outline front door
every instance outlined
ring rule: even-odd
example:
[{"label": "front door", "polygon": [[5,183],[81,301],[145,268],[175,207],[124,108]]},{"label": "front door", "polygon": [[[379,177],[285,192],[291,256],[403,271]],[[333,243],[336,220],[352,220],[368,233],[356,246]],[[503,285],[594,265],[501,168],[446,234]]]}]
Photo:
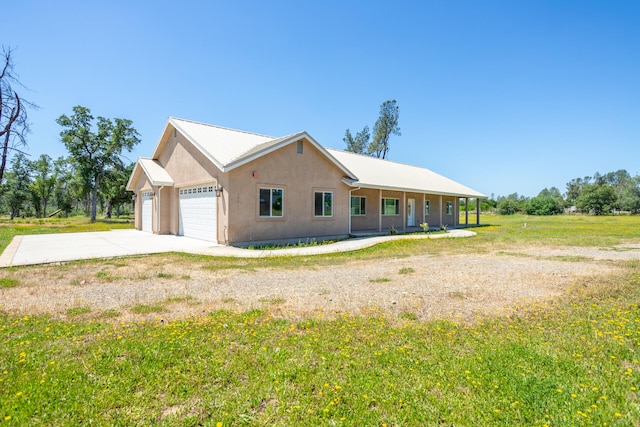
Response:
[{"label": "front door", "polygon": [[408,199],[407,212],[407,227],[411,227],[415,226],[415,199]]}]

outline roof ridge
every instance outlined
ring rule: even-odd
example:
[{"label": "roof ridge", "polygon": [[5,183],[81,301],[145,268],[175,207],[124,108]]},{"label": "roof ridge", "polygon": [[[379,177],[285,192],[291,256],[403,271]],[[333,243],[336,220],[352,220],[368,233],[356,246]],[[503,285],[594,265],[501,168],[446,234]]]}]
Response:
[{"label": "roof ridge", "polygon": [[204,126],[211,127],[234,132],[257,136],[274,139],[280,139],[270,135],[261,134],[253,132],[245,131],[222,126],[215,125],[192,120],[169,116],[169,119],[177,120],[187,122]]}]

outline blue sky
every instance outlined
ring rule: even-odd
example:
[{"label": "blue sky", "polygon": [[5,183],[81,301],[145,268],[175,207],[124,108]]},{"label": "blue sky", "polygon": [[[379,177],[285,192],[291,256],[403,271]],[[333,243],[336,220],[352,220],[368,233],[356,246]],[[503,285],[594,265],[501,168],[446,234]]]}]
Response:
[{"label": "blue sky", "polygon": [[489,195],[536,195],[542,188],[555,186],[564,192],[566,183],[573,178],[625,169],[634,176],[640,173],[640,1],[576,1],[491,1],[292,1],[44,1],[22,0],[3,4],[0,44],[14,49],[13,60],[22,82],[30,89],[21,95],[42,107],[29,113],[32,124],[28,151],[34,158],[45,152],[55,158],[66,154],[55,119],[78,105],[87,106],[95,116],[131,118],[143,141],[128,157],[150,156],[169,115],[274,136],[305,130],[324,146],[341,149],[346,128],[355,133],[367,125],[372,128],[383,100],[397,99],[402,135],[392,137],[389,159],[425,167]]}]

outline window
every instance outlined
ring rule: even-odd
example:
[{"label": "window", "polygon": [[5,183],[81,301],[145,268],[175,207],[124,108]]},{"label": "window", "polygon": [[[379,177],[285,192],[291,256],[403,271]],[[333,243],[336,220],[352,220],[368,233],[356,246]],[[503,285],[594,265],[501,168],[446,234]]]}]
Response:
[{"label": "window", "polygon": [[387,198],[383,198],[382,201],[382,215],[399,215],[399,199]]},{"label": "window", "polygon": [[297,143],[297,154],[303,154],[303,142],[302,140],[298,140]]},{"label": "window", "polygon": [[351,215],[354,216],[362,216],[366,214],[366,199],[365,197],[357,196],[352,196],[351,199]]},{"label": "window", "polygon": [[314,202],[315,206],[314,213],[316,217],[332,217],[332,208],[333,192],[314,192]]},{"label": "window", "polygon": [[451,201],[447,201],[446,204],[446,214],[448,215],[452,215],[453,213],[453,203]]},{"label": "window", "polygon": [[425,200],[425,216],[429,216],[430,214],[430,202],[429,200]]},{"label": "window", "polygon": [[279,188],[260,188],[259,193],[259,217],[283,217],[283,189]]}]

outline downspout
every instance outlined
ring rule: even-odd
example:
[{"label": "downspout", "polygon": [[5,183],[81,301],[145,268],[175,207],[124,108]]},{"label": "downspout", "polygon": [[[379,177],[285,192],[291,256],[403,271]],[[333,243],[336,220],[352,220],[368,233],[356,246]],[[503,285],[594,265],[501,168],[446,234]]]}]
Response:
[{"label": "downspout", "polygon": [[348,224],[348,234],[351,235],[352,231],[352,224],[351,205],[351,201],[352,193],[353,191],[357,191],[361,189],[361,187],[360,187],[349,190],[349,197]]},{"label": "downspout", "polygon": [[161,214],[161,193],[164,186],[161,186],[158,191],[157,205],[157,234],[160,234],[161,226],[160,228],[161,222],[160,224]]}]

